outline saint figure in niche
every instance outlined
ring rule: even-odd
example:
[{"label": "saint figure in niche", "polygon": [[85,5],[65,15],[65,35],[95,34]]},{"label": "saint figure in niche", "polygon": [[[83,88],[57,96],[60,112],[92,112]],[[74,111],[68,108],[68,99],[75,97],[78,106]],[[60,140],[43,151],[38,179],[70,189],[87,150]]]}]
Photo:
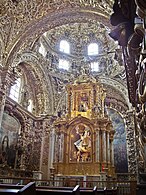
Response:
[{"label": "saint figure in niche", "polygon": [[83,129],[85,130],[80,132],[80,128],[79,130],[78,128],[76,133],[80,135],[80,137],[76,142],[75,140],[74,144],[77,150],[77,159],[78,163],[80,161],[84,162],[86,161],[90,161],[91,157],[91,135],[90,130],[89,128],[84,126],[85,128]]},{"label": "saint figure in niche", "polygon": [[87,111],[89,106],[88,105],[88,97],[86,93],[82,93],[80,100],[79,107],[79,111],[82,112],[86,112]]}]

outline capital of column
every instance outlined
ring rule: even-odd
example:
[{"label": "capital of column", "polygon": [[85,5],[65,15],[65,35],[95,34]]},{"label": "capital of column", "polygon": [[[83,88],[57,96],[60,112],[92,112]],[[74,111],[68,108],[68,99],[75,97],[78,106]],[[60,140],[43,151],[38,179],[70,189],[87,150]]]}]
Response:
[{"label": "capital of column", "polygon": [[100,131],[100,128],[95,128],[95,131],[98,132]]},{"label": "capital of column", "polygon": [[106,130],[107,129],[103,127],[101,128],[100,129],[101,132],[105,132]]}]

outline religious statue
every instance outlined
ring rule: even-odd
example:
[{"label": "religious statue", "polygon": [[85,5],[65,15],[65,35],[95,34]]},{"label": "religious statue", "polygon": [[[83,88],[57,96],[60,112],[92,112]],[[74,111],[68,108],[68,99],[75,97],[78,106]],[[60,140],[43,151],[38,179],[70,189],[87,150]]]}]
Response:
[{"label": "religious statue", "polygon": [[78,151],[77,152],[77,161],[89,161],[90,157],[91,147],[91,140],[90,129],[89,131],[88,127],[85,127],[84,133],[83,131],[80,135],[80,139],[77,140],[74,144]]},{"label": "religious statue", "polygon": [[82,95],[80,99],[79,107],[79,111],[82,112],[86,112],[88,109],[88,97],[86,93],[82,93]]}]

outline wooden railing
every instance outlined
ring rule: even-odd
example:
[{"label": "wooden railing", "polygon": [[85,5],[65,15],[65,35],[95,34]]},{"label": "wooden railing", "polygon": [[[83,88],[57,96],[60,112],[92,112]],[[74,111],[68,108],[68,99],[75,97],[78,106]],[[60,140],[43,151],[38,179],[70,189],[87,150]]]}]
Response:
[{"label": "wooden railing", "polygon": [[25,185],[20,185],[22,186],[18,185],[14,184],[15,185],[9,184],[0,184],[0,194],[3,195],[16,195],[14,194],[21,195],[27,195],[31,194],[32,195],[36,195],[36,186],[35,182],[29,182],[29,183]]},{"label": "wooden railing", "polygon": [[32,178],[8,177],[0,177],[0,183],[10,184],[25,185],[30,182],[35,181],[37,187],[38,186],[53,186],[60,187],[58,186],[67,187],[73,187],[77,185],[81,186],[79,187],[89,188],[93,188],[96,186],[98,190],[107,189],[117,189],[117,195],[136,195],[136,191],[137,183],[135,180],[129,181],[131,180],[123,181],[119,180],[121,181],[116,180],[112,181],[81,181],[72,179],[66,180],[37,180]]}]

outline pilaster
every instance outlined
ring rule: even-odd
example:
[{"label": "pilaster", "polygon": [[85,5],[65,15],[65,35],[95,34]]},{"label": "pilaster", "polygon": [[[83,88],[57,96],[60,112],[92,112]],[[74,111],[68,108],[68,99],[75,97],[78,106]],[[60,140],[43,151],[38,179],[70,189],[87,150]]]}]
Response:
[{"label": "pilaster", "polygon": [[137,163],[137,153],[136,146],[135,133],[135,129],[134,114],[134,110],[129,110],[124,117],[125,117],[126,131],[127,148],[128,164],[128,169],[129,173],[137,174],[138,170],[136,169],[138,168]]}]

